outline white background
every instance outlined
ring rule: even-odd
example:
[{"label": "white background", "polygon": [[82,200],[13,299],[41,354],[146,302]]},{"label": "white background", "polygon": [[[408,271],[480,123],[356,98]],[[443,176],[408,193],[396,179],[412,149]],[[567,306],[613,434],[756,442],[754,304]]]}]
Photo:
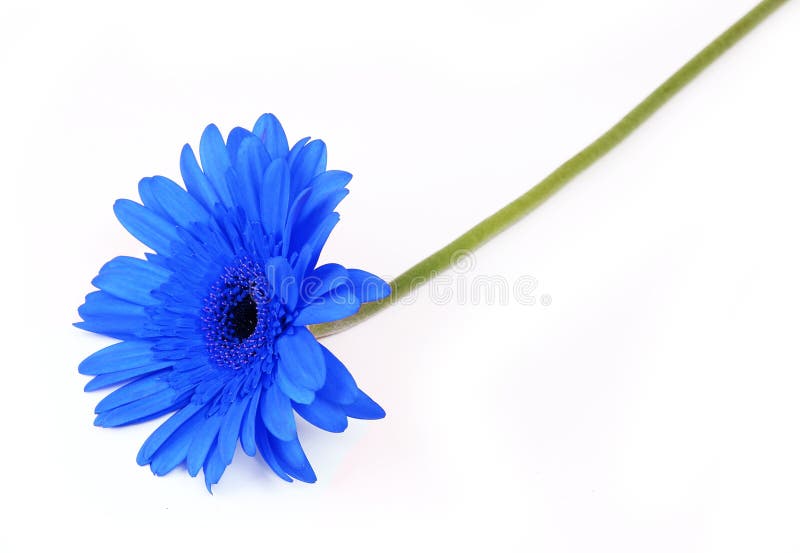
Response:
[{"label": "white background", "polygon": [[110,206],[118,197],[135,197],[138,178],[156,173],[177,178],[180,146],[196,143],[205,124],[250,126],[263,111],[275,112],[293,140],[310,134],[327,140],[330,165],[356,175],[324,258],[392,277],[521,193],[607,128],[686,60],[753,5],[755,0],[578,0],[559,2],[307,2],[59,3],[0,7],[0,86],[3,246],[2,475],[0,544],[6,552],[72,545],[80,551],[399,551],[478,548],[501,551],[800,551],[800,264],[797,240],[800,235],[800,75],[800,3],[791,2],[744,40],[623,144],[524,221],[479,251],[470,270],[449,277],[468,286],[478,277],[537,278],[536,298],[549,294],[551,305],[492,304],[477,295],[440,305],[424,287],[415,299],[326,342],[389,413],[383,422],[354,422],[344,435],[331,435],[302,424],[301,437],[320,480],[315,485],[285,484],[240,450],[212,496],[182,469],[160,480],[134,463],[137,450],[156,422],[114,431],[92,427],[93,407],[103,394],[85,394],[76,365],[107,341],[69,326],[100,265],[117,254],[141,255],[142,249],[116,222]]}]

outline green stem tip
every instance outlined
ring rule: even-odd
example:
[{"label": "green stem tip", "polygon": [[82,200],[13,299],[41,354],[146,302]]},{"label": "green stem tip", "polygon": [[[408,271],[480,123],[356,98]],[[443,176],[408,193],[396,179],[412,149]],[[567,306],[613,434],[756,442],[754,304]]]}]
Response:
[{"label": "green stem tip", "polygon": [[535,186],[513,201],[488,217],[439,250],[424,259],[403,273],[391,282],[392,294],[385,300],[364,304],[356,314],[341,320],[309,327],[316,337],[328,336],[352,327],[391,305],[449,267],[464,253],[473,251],[524,217],[561,189],[576,176],[610,151],[632,133],[669,100],[730,48],[739,41],[787,0],[763,0],[681,67],[611,128],[582,150],[562,164]]}]

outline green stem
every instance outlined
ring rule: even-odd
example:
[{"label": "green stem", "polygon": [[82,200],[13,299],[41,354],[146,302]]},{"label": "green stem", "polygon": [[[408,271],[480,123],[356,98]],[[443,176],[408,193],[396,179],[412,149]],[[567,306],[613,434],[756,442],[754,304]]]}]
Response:
[{"label": "green stem", "polygon": [[527,192],[485,219],[444,247],[410,268],[390,283],[393,291],[391,296],[381,301],[364,304],[358,313],[350,317],[329,323],[310,326],[312,331],[318,338],[340,332],[353,326],[384,309],[449,267],[464,253],[474,250],[524,217],[563,187],[576,176],[606,154],[626,138],[685,86],[787,0],[763,0],[680,68],[610,129],[580,152],[568,160]]}]

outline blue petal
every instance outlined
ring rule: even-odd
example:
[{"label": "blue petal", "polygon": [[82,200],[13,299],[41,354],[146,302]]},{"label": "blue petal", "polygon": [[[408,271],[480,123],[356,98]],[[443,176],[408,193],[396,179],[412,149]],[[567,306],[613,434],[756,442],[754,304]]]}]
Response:
[{"label": "blue petal", "polygon": [[277,476],[288,482],[292,482],[292,478],[284,471],[277,459],[273,451],[269,441],[271,436],[263,425],[258,424],[256,428],[255,438],[258,449],[264,459]]},{"label": "blue petal", "polygon": [[348,191],[345,189],[338,192],[329,199],[329,204],[321,206],[319,209],[304,219],[302,217],[297,224],[297,230],[291,234],[291,249],[296,250],[302,245],[310,241],[321,226],[323,230],[328,221],[328,216],[339,202],[347,195]]},{"label": "blue petal", "polygon": [[315,394],[312,390],[299,386],[289,379],[285,371],[278,370],[275,379],[275,383],[280,387],[281,391],[289,397],[293,401],[299,403],[309,403],[313,401]]},{"label": "blue petal", "polygon": [[153,194],[153,188],[152,184],[155,179],[164,179],[170,181],[165,177],[155,176],[142,178],[139,182],[139,194],[143,205],[154,212],[161,217],[168,221],[171,220],[169,213],[163,208]]},{"label": "blue petal", "polygon": [[96,375],[139,367],[154,361],[154,355],[151,348],[153,343],[140,341],[123,341],[104,348],[94,353],[81,362],[78,368],[79,374],[90,375]]},{"label": "blue petal", "polygon": [[290,166],[292,170],[292,190],[295,195],[311,183],[311,180],[325,170],[325,166],[328,160],[328,152],[324,142],[321,140],[313,140],[304,146],[293,160]]},{"label": "blue petal", "polygon": [[79,315],[85,319],[95,317],[115,317],[126,318],[124,317],[137,318],[146,316],[146,312],[144,307],[124,300],[102,291],[96,291],[88,294],[85,298],[85,303],[78,308]]},{"label": "blue petal", "polygon": [[[149,462],[153,473],[159,476],[163,476],[171,471],[184,461],[193,438],[194,431],[198,428],[204,419],[205,414],[202,412],[197,412],[184,423],[176,429],[156,451]],[[138,463],[143,465],[148,461]]]},{"label": "blue petal", "polygon": [[291,148],[287,157],[287,162],[290,168],[293,167],[298,156],[310,139],[310,137],[304,137],[296,142]]},{"label": "blue petal", "polygon": [[207,222],[211,219],[209,213],[198,200],[172,180],[159,176],[142,179],[139,184],[139,192],[145,206],[153,211],[167,221],[171,221],[184,228],[188,228],[194,223]]},{"label": "blue petal", "polygon": [[210,182],[201,169],[193,152],[190,146],[187,143],[182,150],[180,160],[180,171],[188,192],[208,209],[209,213],[213,213],[215,205],[219,202],[219,198]]},{"label": "blue petal", "polygon": [[145,332],[145,326],[148,322],[149,318],[144,307],[122,300],[104,292],[100,291],[88,294],[83,305],[79,307],[78,312],[85,322],[75,323],[75,327],[121,339],[136,338]]},{"label": "blue petal", "polygon": [[225,415],[219,431],[218,444],[219,454],[226,465],[230,463],[233,458],[242,425],[242,420],[245,410],[248,405],[248,398],[240,398],[231,405]]},{"label": "blue petal", "polygon": [[275,294],[286,307],[289,312],[293,311],[297,305],[299,293],[298,289],[299,287],[297,280],[291,268],[285,258],[281,257],[274,257],[267,260],[265,265],[267,280],[273,285]]},{"label": "blue petal", "polygon": [[249,399],[248,406],[242,425],[240,441],[243,449],[247,455],[254,456],[256,452],[256,418],[260,401],[261,387],[259,386]]},{"label": "blue petal", "polygon": [[358,389],[355,380],[341,361],[337,358],[324,346],[320,345],[324,355],[326,367],[326,382],[322,389],[318,391],[317,395],[331,401],[341,405],[353,403],[358,397]]},{"label": "blue petal", "polygon": [[145,260],[129,257],[121,256],[113,259],[104,265],[97,276],[92,282],[94,286],[116,297],[132,303],[145,306],[159,304],[158,300],[150,293],[164,284],[170,278],[170,272],[161,267]]},{"label": "blue petal", "polygon": [[312,251],[312,255],[309,266],[314,267],[317,263],[321,252],[331,232],[340,219],[339,214],[334,212],[327,215],[309,238],[307,243]]},{"label": "blue petal", "polygon": [[390,295],[392,291],[391,286],[378,276],[362,270],[356,269],[348,269],[349,276],[353,286],[356,295],[363,303],[381,300]]},{"label": "blue petal", "polygon": [[325,170],[327,158],[326,146],[322,140],[314,140],[303,147],[291,164],[292,186],[292,193],[294,197],[301,191],[308,186],[313,178]]},{"label": "blue petal", "polygon": [[348,417],[360,419],[371,420],[380,419],[385,417],[385,412],[381,407],[362,391],[359,389],[357,399],[352,403],[343,407]]},{"label": "blue petal", "polygon": [[289,153],[288,142],[284,131],[281,125],[275,116],[271,114],[264,114],[256,122],[253,129],[253,133],[263,141],[267,151],[273,160],[280,158],[286,158]]},{"label": "blue petal", "polygon": [[207,126],[201,137],[200,146],[200,157],[203,170],[214,189],[217,196],[224,205],[232,207],[233,205],[228,174],[232,169],[232,164],[220,131],[214,124]]},{"label": "blue petal", "polygon": [[282,254],[288,257],[292,244],[298,242],[292,238],[294,233],[303,229],[298,224],[298,218],[310,194],[311,189],[305,189],[295,198],[289,210],[285,226],[282,230],[283,243]]},{"label": "blue petal", "polygon": [[89,392],[95,391],[107,387],[116,385],[138,377],[148,375],[170,368],[172,361],[164,360],[158,360],[148,364],[124,370],[97,375],[85,385],[84,391]]},{"label": "blue petal", "polygon": [[293,324],[300,326],[330,322],[344,318],[354,314],[359,310],[361,303],[347,285],[343,285],[319,298],[315,298],[312,303],[306,306],[300,311]]},{"label": "blue petal", "polygon": [[158,253],[170,253],[170,243],[179,241],[175,225],[166,221],[151,210],[139,204],[127,199],[116,200],[114,207],[114,211],[119,221],[135,238]]},{"label": "blue petal", "polygon": [[321,388],[325,381],[325,362],[320,345],[308,329],[301,327],[295,327],[292,334],[284,333],[276,342],[276,349],[279,356],[278,372],[283,371],[290,380],[299,386],[313,391]]},{"label": "blue petal", "polygon": [[243,141],[248,137],[253,136],[251,132],[241,127],[234,127],[229,133],[226,141],[225,142],[226,147],[231,163],[235,165],[239,150]]},{"label": "blue petal", "polygon": [[187,452],[186,463],[188,472],[192,476],[196,476],[208,457],[210,448],[216,440],[222,421],[222,416],[218,414],[207,417],[198,428],[194,434],[192,442]]},{"label": "blue petal", "polygon": [[242,140],[235,159],[235,168],[239,183],[235,190],[237,203],[244,209],[250,221],[256,221],[260,220],[259,197],[261,190],[262,178],[271,163],[269,156],[260,140],[256,136],[250,135]]},{"label": "blue petal", "polygon": [[329,191],[323,191],[312,187],[309,200],[304,207],[303,212],[299,218],[303,225],[313,229],[321,222],[328,213],[332,212],[349,192],[349,190],[345,188]]},{"label": "blue petal", "polygon": [[260,199],[260,212],[265,231],[276,236],[282,235],[288,217],[290,194],[290,178],[288,166],[282,157],[271,162],[264,174],[262,180],[262,187]]},{"label": "blue petal", "polygon": [[170,384],[163,378],[164,374],[158,374],[145,376],[121,387],[108,395],[98,403],[95,409],[96,414],[111,410],[153,394],[166,390],[170,388]]},{"label": "blue petal", "polygon": [[278,462],[287,474],[297,479],[308,483],[312,483],[316,481],[316,476],[298,440],[283,441],[268,435],[269,444]]},{"label": "blue petal", "polygon": [[297,245],[307,240],[324,220],[326,216],[334,210],[349,191],[344,187],[351,178],[351,174],[341,171],[327,171],[314,178],[309,185],[311,192],[298,218],[302,230],[293,234],[293,239]]},{"label": "blue petal", "polygon": [[207,489],[211,494],[211,486],[218,483],[228,464],[223,457],[218,445],[215,442],[212,446],[203,467],[204,473],[204,478]]},{"label": "blue petal", "polygon": [[262,420],[264,424],[271,434],[281,440],[290,440],[296,438],[296,425],[291,403],[287,397],[279,388],[279,386],[272,384],[261,397],[260,412]]},{"label": "blue petal", "polygon": [[324,430],[331,432],[343,432],[347,427],[347,417],[344,410],[341,406],[326,400],[318,396],[313,402],[307,405],[299,404],[295,404],[294,407],[301,416],[310,423]]},{"label": "blue petal", "polygon": [[205,405],[198,403],[190,403],[159,426],[144,442],[137,456],[137,463],[142,466],[149,463],[154,455],[164,443],[190,419],[197,413],[206,408]]},{"label": "blue petal", "polygon": [[301,287],[301,303],[310,303],[313,299],[321,296],[332,290],[350,282],[350,277],[348,271],[343,266],[333,263],[329,263],[318,267],[311,272],[302,282]]},{"label": "blue petal", "polygon": [[[102,317],[97,317],[90,320],[73,323],[76,328],[122,340],[134,339],[143,337],[143,333],[140,325],[131,324],[130,321],[123,321],[118,318]],[[142,323],[147,322],[143,318]]]},{"label": "blue petal", "polygon": [[345,187],[352,180],[352,176],[349,172],[338,170],[329,170],[320,173],[312,179],[310,185],[316,190],[328,192]]},{"label": "blue petal", "polygon": [[95,419],[95,425],[105,427],[116,427],[151,419],[170,411],[175,410],[185,405],[188,401],[188,395],[182,395],[170,388],[99,414]]},{"label": "blue petal", "polygon": [[312,254],[311,248],[307,245],[304,245],[297,256],[294,264],[293,271],[298,283],[302,284],[309,272],[309,264],[311,260]]}]

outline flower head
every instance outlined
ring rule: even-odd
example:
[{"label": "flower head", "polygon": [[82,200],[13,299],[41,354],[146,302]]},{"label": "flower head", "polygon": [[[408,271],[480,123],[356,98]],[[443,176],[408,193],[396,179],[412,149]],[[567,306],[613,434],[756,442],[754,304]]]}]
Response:
[{"label": "flower head", "polygon": [[207,126],[200,141],[200,166],[189,144],[183,147],[179,165],[186,189],[164,177],[145,178],[138,185],[142,203],[119,199],[113,208],[119,220],[132,235],[154,251],[143,258],[116,257],[103,266],[93,283],[99,290],[89,293],[79,311],[82,321],[75,326],[122,340],[84,359],[78,371],[95,377],[85,386],[88,391],[124,384],[97,403],[95,425],[113,427],[141,422],[174,412],[143,444],[136,460],[161,476],[183,463],[193,477],[203,468],[207,488],[218,482],[240,442],[243,450],[252,457],[258,451],[274,472],[284,479],[317,480],[297,438],[294,412],[318,427],[335,433],[345,430],[348,418],[377,419],[385,412],[361,390],[343,364],[315,338],[305,325],[332,321],[354,314],[363,302],[379,300],[391,293],[388,284],[370,273],[333,264],[316,266],[323,246],[340,216],[333,211],[348,192],[349,173],[326,170],[326,147],[322,141],[302,139],[290,149],[283,129],[275,117],[267,113],[257,120],[252,132],[235,127],[225,142],[215,125]]}]

